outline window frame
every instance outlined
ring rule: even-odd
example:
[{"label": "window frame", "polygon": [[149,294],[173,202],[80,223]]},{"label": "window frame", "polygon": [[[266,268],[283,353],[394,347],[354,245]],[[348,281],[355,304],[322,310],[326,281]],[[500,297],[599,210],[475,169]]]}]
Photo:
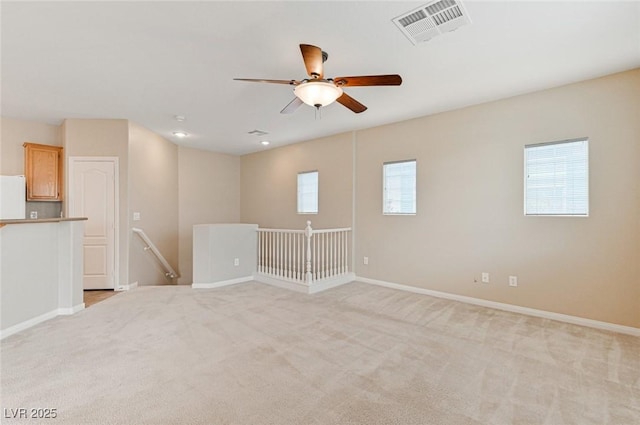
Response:
[{"label": "window frame", "polygon": [[[317,215],[319,212],[319,174],[318,170],[308,170],[310,171],[297,172],[297,193],[296,206],[297,214],[306,215]],[[300,177],[307,174],[316,174],[315,200],[315,204],[316,208],[315,211],[301,211],[301,184]]]},{"label": "window frame", "polygon": [[[413,216],[417,215],[417,159],[412,159],[401,160],[391,161],[387,161],[383,162],[382,179],[382,214],[388,216]],[[414,181],[413,190],[414,188],[413,199],[413,212],[392,212],[386,211],[387,197],[387,165],[401,164],[402,163],[414,163],[414,176],[413,174]]]},{"label": "window frame", "polygon": [[[581,137],[577,138],[548,142],[538,143],[525,145],[523,151],[523,212],[525,217],[569,217],[588,218],[590,214],[590,178],[589,155],[589,137]],[[585,156],[586,174],[585,178],[586,192],[586,204],[585,213],[551,213],[547,212],[543,213],[529,213],[527,210],[527,196],[528,176],[527,149],[543,146],[558,145],[572,143],[576,142],[583,142],[585,145]]]}]

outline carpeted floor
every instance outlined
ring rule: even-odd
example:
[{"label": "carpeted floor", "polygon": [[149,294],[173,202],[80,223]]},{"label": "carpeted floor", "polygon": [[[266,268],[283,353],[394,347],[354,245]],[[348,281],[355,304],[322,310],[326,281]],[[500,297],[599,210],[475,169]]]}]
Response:
[{"label": "carpeted floor", "polygon": [[[290,425],[368,424],[640,424],[640,338],[606,332],[358,283],[354,283],[315,295],[299,294],[256,283],[249,283],[211,290],[194,290],[188,287],[144,287],[106,300],[73,316],[57,318],[3,340],[1,354],[2,423],[91,424],[283,424]],[[7,419],[17,408],[56,408],[56,419]]]}]

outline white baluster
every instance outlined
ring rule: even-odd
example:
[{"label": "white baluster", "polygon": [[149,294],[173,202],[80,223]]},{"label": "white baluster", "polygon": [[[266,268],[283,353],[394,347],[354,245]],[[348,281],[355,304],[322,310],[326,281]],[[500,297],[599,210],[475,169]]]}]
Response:
[{"label": "white baluster", "polygon": [[332,274],[332,256],[333,258],[332,243],[333,233],[331,232],[327,234],[327,269],[326,271],[329,278]]},{"label": "white baluster", "polygon": [[329,254],[328,250],[329,246],[328,241],[328,233],[324,233],[323,236],[323,250],[322,248],[323,254],[323,278],[326,278],[328,273],[329,265],[328,261],[329,259]]},{"label": "white baluster", "polygon": [[262,253],[262,272],[265,273],[266,271],[266,246],[265,241],[266,233],[262,232],[261,233]]},{"label": "white baluster", "polygon": [[299,278],[301,282],[304,282],[305,276],[305,253],[306,247],[305,242],[305,238],[304,234],[300,234],[299,237],[299,264],[298,262],[299,270]]},{"label": "white baluster", "polygon": [[275,273],[275,234],[271,231],[269,235],[270,241],[270,274],[274,275]]},{"label": "white baluster", "polygon": [[346,249],[347,233],[345,230],[342,235],[342,265],[341,272],[344,273],[346,272],[347,259],[346,256]]},{"label": "white baluster", "polygon": [[330,272],[330,234],[325,232],[324,237],[324,249],[323,249],[325,257],[324,266],[324,278],[327,278]]},{"label": "white baluster", "polygon": [[341,253],[342,255],[341,246],[341,242],[342,232],[337,232],[336,235],[335,245],[336,247],[336,257],[335,261],[336,267],[335,273],[337,274],[341,274]]},{"label": "white baluster", "polygon": [[340,274],[344,273],[344,242],[345,232],[340,232],[340,236],[339,243],[340,249],[339,272]]},{"label": "white baluster", "polygon": [[344,232],[340,232],[338,233],[337,246],[338,251],[337,264],[337,274],[342,274],[342,265],[343,267],[342,258],[343,252],[342,241]]},{"label": "white baluster", "polygon": [[301,266],[301,262],[303,257],[302,251],[301,236],[300,234],[296,234],[297,238],[296,237],[297,243],[296,242],[297,248],[297,258],[296,256],[297,278],[298,280],[303,281],[303,266]]},{"label": "white baluster", "polygon": [[332,232],[332,275],[336,275],[337,273],[337,255],[338,257],[337,248],[337,241],[338,233],[334,232]]},{"label": "white baluster", "polygon": [[338,239],[340,236],[340,232],[338,232],[333,234],[333,244],[335,252],[333,259],[333,274],[339,274],[338,268],[339,266],[338,265],[339,251],[340,244],[338,243]]},{"label": "white baluster", "polygon": [[296,248],[297,256],[296,266],[297,272],[297,277],[299,281],[304,282],[304,265],[302,264],[302,260],[304,257],[304,244],[302,244],[302,240],[304,240],[304,235],[296,234],[296,244],[297,250]]},{"label": "white baluster", "polygon": [[317,281],[321,278],[320,275],[321,268],[320,259],[321,252],[320,248],[320,244],[321,234],[318,234],[318,235],[315,239],[314,254],[315,252],[314,265],[314,276]]},{"label": "white baluster", "polygon": [[287,276],[288,278],[292,278],[292,269],[291,258],[292,254],[291,249],[291,233],[287,233]]},{"label": "white baluster", "polygon": [[284,278],[285,268],[284,263],[285,259],[284,244],[284,233],[279,233],[279,253],[280,257],[279,266],[279,275]]},{"label": "white baluster", "polygon": [[262,271],[262,262],[261,258],[262,254],[261,246],[262,238],[261,232],[257,232],[258,246],[258,256],[257,254],[258,260],[258,272],[261,273]]},{"label": "white baluster", "polygon": [[277,235],[277,249],[278,255],[277,268],[277,272],[278,276],[282,276],[282,233],[278,232]]},{"label": "white baluster", "polygon": [[297,243],[298,235],[296,232],[293,236],[293,255],[292,259],[293,267],[293,276],[294,280],[298,280],[298,276],[297,271],[298,270],[297,265],[297,253],[298,255],[297,248]]},{"label": "white baluster", "polygon": [[325,233],[321,233],[320,236],[320,243],[319,250],[320,254],[319,267],[318,272],[319,270],[319,277],[320,279],[324,279],[326,274],[326,253],[325,249],[326,245],[325,243],[326,235]]},{"label": "white baluster", "polygon": [[307,226],[305,230],[306,243],[307,247],[306,252],[306,283],[311,286],[313,280],[311,270],[311,240],[313,233],[311,226],[311,221],[307,221]]},{"label": "white baluster", "polygon": [[278,232],[277,235],[277,245],[278,255],[277,270],[278,276],[282,276],[282,233]]},{"label": "white baluster", "polygon": [[283,256],[283,265],[284,277],[287,278],[289,277],[289,268],[288,264],[289,258],[289,244],[288,246],[289,240],[289,233],[284,233],[283,236],[284,243],[283,246],[284,255]]},{"label": "white baluster", "polygon": [[348,238],[345,238],[345,273],[348,273],[349,269],[349,256],[348,252],[349,248],[349,242]]}]

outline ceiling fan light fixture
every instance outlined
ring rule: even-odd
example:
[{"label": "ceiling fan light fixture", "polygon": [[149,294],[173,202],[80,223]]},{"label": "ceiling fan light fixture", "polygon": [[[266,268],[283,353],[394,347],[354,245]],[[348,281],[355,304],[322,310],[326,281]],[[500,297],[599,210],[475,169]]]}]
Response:
[{"label": "ceiling fan light fixture", "polygon": [[338,99],[343,93],[342,88],[338,87],[333,83],[326,80],[317,81],[311,80],[312,81],[305,82],[296,86],[294,90],[295,95],[299,98],[306,104],[317,108],[329,105]]}]

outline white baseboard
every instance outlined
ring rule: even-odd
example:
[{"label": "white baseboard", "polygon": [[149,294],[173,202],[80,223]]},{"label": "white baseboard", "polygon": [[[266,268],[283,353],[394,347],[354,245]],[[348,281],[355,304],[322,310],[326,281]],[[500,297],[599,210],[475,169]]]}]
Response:
[{"label": "white baseboard", "polygon": [[308,294],[313,294],[351,282],[355,280],[355,273],[350,273],[332,278],[315,282],[310,285],[304,283],[293,281],[279,279],[257,273],[255,273],[253,277],[255,281],[284,289],[292,290],[298,292]]},{"label": "white baseboard", "polygon": [[82,303],[69,308],[60,308],[41,315],[17,324],[4,330],[0,331],[0,340],[12,335],[37,325],[60,315],[72,315],[80,311],[84,310],[86,304]]},{"label": "white baseboard", "polygon": [[70,308],[60,308],[57,310],[57,314],[60,315],[72,315],[84,309],[85,309],[85,305],[86,304],[82,303],[77,305]]},{"label": "white baseboard", "polygon": [[192,283],[192,289],[206,289],[217,288],[236,284],[250,281],[254,280],[254,276],[248,276],[244,277],[216,282],[208,283]]},{"label": "white baseboard", "polygon": [[626,326],[568,315],[513,305],[453,294],[389,282],[356,276],[356,281],[430,296],[457,301],[470,304],[537,317],[578,325],[597,329],[610,331],[640,337],[640,328]]},{"label": "white baseboard", "polygon": [[298,282],[283,280],[274,278],[258,273],[254,273],[253,278],[255,281],[266,284],[283,289],[291,290],[297,292],[308,294],[309,292],[309,288],[306,284]]},{"label": "white baseboard", "polygon": [[8,328],[4,330],[0,331],[0,339],[3,339],[9,336],[27,329],[32,327],[45,321],[52,319],[58,315],[58,309],[57,309],[41,315],[17,324]]},{"label": "white baseboard", "polygon": [[343,285],[351,282],[356,279],[355,273],[348,273],[333,278],[312,283],[312,284],[309,288],[309,292],[307,293],[313,294]]},{"label": "white baseboard", "polygon": [[127,285],[121,285],[114,289],[116,291],[128,291],[134,289],[138,287],[138,283],[137,281]]}]

